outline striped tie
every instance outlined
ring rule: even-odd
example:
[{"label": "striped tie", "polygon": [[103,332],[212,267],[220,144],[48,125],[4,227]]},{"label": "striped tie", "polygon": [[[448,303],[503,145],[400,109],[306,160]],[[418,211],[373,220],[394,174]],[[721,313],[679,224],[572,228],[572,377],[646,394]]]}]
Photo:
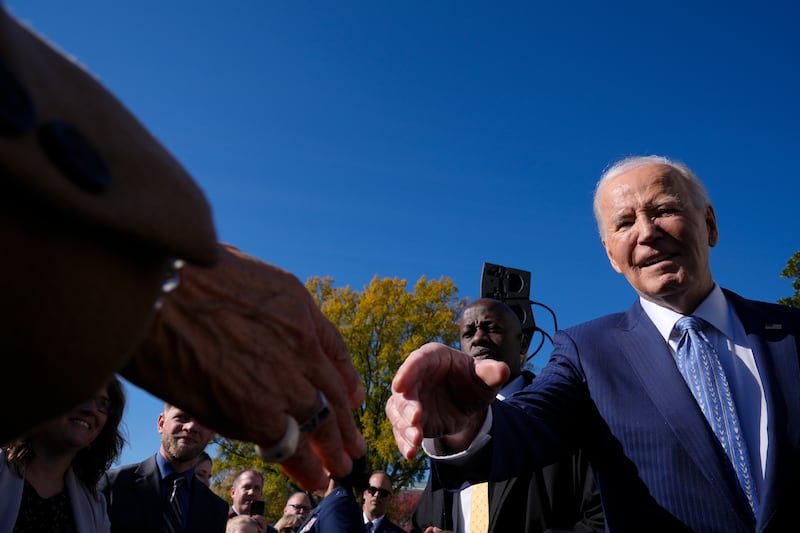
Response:
[{"label": "striped tie", "polygon": [[181,474],[173,474],[166,479],[172,480],[170,493],[167,507],[164,514],[165,533],[180,533],[183,531],[182,524],[181,492],[184,486],[186,479]]},{"label": "striped tie", "polygon": [[724,370],[720,362],[717,350],[702,331],[708,324],[700,318],[689,316],[678,319],[675,327],[682,334],[676,350],[676,362],[679,369],[709,424],[723,448],[735,470],[739,483],[755,516],[758,508],[754,484],[750,471],[750,463],[746,445],[743,438],[736,409]]}]

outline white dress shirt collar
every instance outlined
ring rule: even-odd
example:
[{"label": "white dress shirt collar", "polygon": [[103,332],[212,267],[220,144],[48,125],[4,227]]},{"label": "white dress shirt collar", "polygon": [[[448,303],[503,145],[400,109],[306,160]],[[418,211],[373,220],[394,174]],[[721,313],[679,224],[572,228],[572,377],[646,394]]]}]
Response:
[{"label": "white dress shirt collar", "polygon": [[[730,321],[727,301],[720,287],[715,283],[714,288],[691,315],[701,318],[713,326],[729,339],[735,338],[733,326]],[[645,312],[665,340],[669,342],[672,335],[678,336],[674,329],[675,323],[684,315],[640,297],[640,302]],[[677,338],[673,338],[673,343],[677,342]]]}]

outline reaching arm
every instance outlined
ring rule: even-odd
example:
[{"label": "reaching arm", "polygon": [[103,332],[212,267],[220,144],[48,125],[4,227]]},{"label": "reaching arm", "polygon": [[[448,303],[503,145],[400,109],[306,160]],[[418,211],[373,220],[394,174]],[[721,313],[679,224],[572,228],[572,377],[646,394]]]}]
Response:
[{"label": "reaching arm", "polygon": [[445,452],[456,452],[466,449],[472,441],[485,418],[488,406],[507,377],[510,369],[503,363],[487,360],[476,363],[471,357],[441,344],[430,343],[411,353],[398,370],[392,385],[392,395],[387,403],[386,412],[391,423],[397,444],[402,454],[407,458],[413,457],[424,437],[437,438],[437,448]]}]

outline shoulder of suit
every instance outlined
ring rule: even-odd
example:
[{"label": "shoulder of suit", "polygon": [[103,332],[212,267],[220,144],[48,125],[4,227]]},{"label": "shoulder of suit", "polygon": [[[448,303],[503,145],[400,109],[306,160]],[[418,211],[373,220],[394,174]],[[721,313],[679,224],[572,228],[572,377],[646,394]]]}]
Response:
[{"label": "shoulder of suit", "polygon": [[110,479],[114,479],[118,477],[123,476],[135,471],[139,466],[139,464],[130,464],[126,465],[112,469],[110,469],[106,472],[106,476]]},{"label": "shoulder of suit", "polygon": [[571,326],[556,333],[565,333],[571,336],[578,335],[587,331],[593,331],[621,325],[630,320],[632,315],[638,315],[637,311],[641,311],[641,307],[637,300],[633,307],[624,312],[618,312],[605,315]]},{"label": "shoulder of suit", "polygon": [[733,304],[735,308],[743,307],[756,310],[763,313],[770,313],[794,315],[800,315],[800,308],[792,307],[776,303],[750,299],[744,297],[730,290],[722,288],[722,290],[727,300]]},{"label": "shoulder of suit", "polygon": [[391,521],[387,518],[384,518],[384,522],[390,527],[390,531],[394,533],[405,533],[405,530],[395,523]]},{"label": "shoulder of suit", "polygon": [[158,470],[158,466],[155,462],[155,456],[151,457],[138,463],[134,463],[126,465],[107,471],[106,476],[112,481],[119,478],[127,478],[135,475],[142,476],[148,475]]},{"label": "shoulder of suit", "polygon": [[204,495],[209,498],[209,501],[213,501],[216,506],[223,510],[227,514],[230,508],[229,504],[222,498],[211,490],[210,488],[203,484],[198,482],[198,483],[202,488],[201,490]]}]

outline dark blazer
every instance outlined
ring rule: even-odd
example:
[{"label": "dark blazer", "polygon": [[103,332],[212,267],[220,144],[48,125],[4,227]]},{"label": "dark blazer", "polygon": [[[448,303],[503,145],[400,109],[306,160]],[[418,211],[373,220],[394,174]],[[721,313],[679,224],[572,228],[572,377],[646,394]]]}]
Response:
[{"label": "dark blazer", "polygon": [[[162,511],[163,507],[160,483],[161,479],[155,455],[143,462],[108,471],[100,481],[99,489],[106,497],[112,533],[162,533],[163,529]],[[229,505],[203,484],[193,479],[190,490],[187,530],[190,533],[224,533],[228,517]]]},{"label": "dark blazer", "polygon": [[356,500],[352,490],[341,487],[336,487],[313,509],[304,523],[297,532],[332,533],[364,533],[364,525],[362,511]]},{"label": "dark blazer", "polygon": [[[384,516],[379,523],[376,529],[373,530],[373,533],[406,533],[406,531],[396,524],[390,521],[388,517]],[[366,524],[364,523],[361,530],[364,531],[364,527]]]},{"label": "dark blazer", "polygon": [[590,460],[603,501],[607,526],[610,532],[765,532],[794,531],[798,529],[797,509],[800,491],[800,310],[746,299],[725,291],[744,327],[763,383],[768,409],[769,447],[764,484],[759,493],[760,513],[755,524],[733,470],[679,372],[669,349],[637,301],[628,312],[611,315],[557,333],[551,361],[530,386],[505,402],[493,402],[493,442],[464,468],[455,469],[435,461],[435,472],[453,486],[463,479],[503,479],[521,470],[547,463],[564,445],[582,448]]},{"label": "dark blazer", "polygon": [[[489,533],[541,533],[551,531],[570,531],[582,533],[601,533],[605,531],[600,495],[594,484],[590,468],[583,454],[579,452],[543,468],[528,470],[508,479],[489,483]],[[412,515],[412,533],[423,533],[428,526],[434,526],[444,530],[453,530],[452,510],[454,498],[459,498],[458,493],[446,490],[432,474]],[[526,387],[535,377],[529,372],[523,372]]]}]

